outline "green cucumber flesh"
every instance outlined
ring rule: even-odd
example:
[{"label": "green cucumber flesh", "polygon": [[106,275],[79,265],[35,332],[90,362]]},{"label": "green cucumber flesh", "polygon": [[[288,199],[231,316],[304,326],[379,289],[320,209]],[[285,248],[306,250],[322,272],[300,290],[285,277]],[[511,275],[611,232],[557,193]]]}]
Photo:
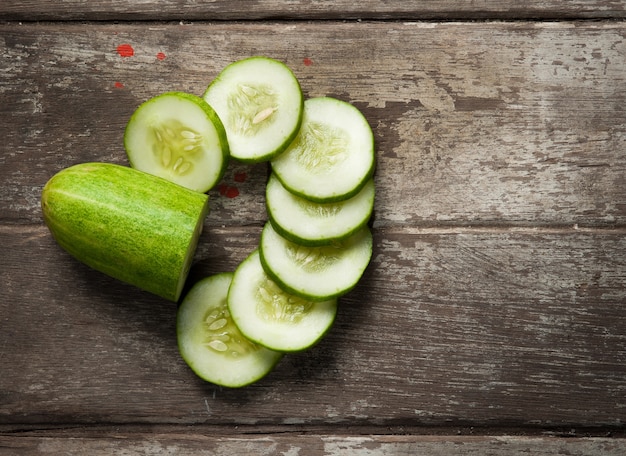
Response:
[{"label": "green cucumber flesh", "polygon": [[234,322],[247,338],[270,349],[285,352],[302,351],[316,344],[332,326],[337,312],[337,299],[316,302],[302,299],[283,290],[265,273],[260,260],[259,251],[255,250],[237,267],[228,295],[228,306]]},{"label": "green cucumber flesh", "polygon": [[323,245],[344,239],[353,234],[366,224],[370,218],[373,211],[375,194],[375,187],[373,178],[369,179],[360,191],[355,196],[343,201],[327,203],[317,203],[298,196],[286,190],[277,177],[271,174],[266,187],[266,204],[268,216],[275,230],[282,236],[294,242],[307,246]]},{"label": "green cucumber flesh", "polygon": [[80,261],[101,272],[172,301],[178,301],[189,270],[205,218],[208,212],[208,196],[185,188],[165,180],[129,167],[105,163],[84,163],[61,170],[49,180],[42,191],[41,203],[44,220],[59,245]]},{"label": "green cucumber flesh", "polygon": [[296,136],[301,124],[304,99],[300,85],[294,74],[284,63],[266,57],[256,56],[234,62],[223,69],[207,88],[203,97],[217,112],[225,127],[232,157],[242,162],[255,163],[268,160],[284,151]]},{"label": "green cucumber flesh", "polygon": [[131,167],[164,178],[187,188],[201,192],[206,192],[215,186],[223,176],[227,166],[229,154],[226,134],[221,120],[212,108],[201,98],[191,94],[180,92],[168,92],[147,100],[138,107],[127,123],[124,136],[124,144]]},{"label": "green cucumber flesh", "polygon": [[329,97],[310,98],[305,101],[303,121],[298,135],[285,151],[271,161],[273,171],[287,189],[293,193],[306,199],[317,202],[333,202],[347,199],[358,193],[365,184],[373,175],[375,166],[374,139],[373,133],[367,121],[361,112],[351,104]]},{"label": "green cucumber flesh", "polygon": [[305,299],[317,301],[336,298],[345,294],[357,285],[371,259],[373,242],[371,232],[367,226],[362,227],[359,231],[345,239],[326,246],[307,247],[290,241],[279,235],[273,228],[271,223],[267,223],[262,232],[259,250],[261,262],[267,275],[283,289],[290,293]]},{"label": "green cucumber flesh", "polygon": [[232,281],[233,273],[220,273],[205,278],[194,284],[181,303],[177,315],[176,328],[178,345],[181,356],[190,368],[203,380],[222,386],[234,388],[246,386],[259,380],[269,373],[282,357],[282,353],[268,349],[248,340],[239,330],[231,318],[227,304],[228,291]]}]

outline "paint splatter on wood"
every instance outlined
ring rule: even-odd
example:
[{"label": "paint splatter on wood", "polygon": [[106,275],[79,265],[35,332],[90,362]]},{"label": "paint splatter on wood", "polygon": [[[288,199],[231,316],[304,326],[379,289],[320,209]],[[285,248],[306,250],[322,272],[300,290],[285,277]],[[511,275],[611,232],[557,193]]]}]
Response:
[{"label": "paint splatter on wood", "polygon": [[228,198],[234,198],[238,196],[239,196],[239,189],[235,186],[231,186],[227,184],[223,183],[218,186],[218,188],[220,195],[225,196]]},{"label": "paint splatter on wood", "polygon": [[117,48],[117,52],[120,56],[125,58],[134,56],[134,49],[130,44],[124,43],[125,44],[120,44]]}]

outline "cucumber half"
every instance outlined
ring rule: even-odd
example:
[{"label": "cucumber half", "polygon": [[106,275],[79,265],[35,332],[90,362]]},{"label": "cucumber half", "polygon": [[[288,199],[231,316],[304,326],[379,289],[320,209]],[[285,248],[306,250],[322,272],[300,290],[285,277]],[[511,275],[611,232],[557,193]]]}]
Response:
[{"label": "cucumber half", "polygon": [[276,351],[289,352],[302,351],[312,346],[320,340],[333,324],[337,310],[337,300],[333,299],[320,302],[305,300],[282,290],[265,272],[260,261],[259,250],[254,250],[236,269],[228,295],[228,306],[234,322],[245,336],[257,343]]},{"label": "cucumber half", "polygon": [[172,301],[178,301],[187,277],[209,207],[207,195],[190,190],[165,180],[129,167],[106,163],[81,163],[62,170],[53,176],[44,186],[41,197],[42,212],[45,222],[59,245],[80,261],[101,272]]},{"label": "cucumber half", "polygon": [[276,176],[271,174],[266,187],[266,204],[268,216],[275,230],[282,236],[291,241],[307,246],[323,245],[344,239],[354,233],[367,223],[373,211],[375,194],[375,187],[373,178],[368,181],[358,194],[344,201],[325,203],[316,203],[300,197],[286,190]]},{"label": "cucumber half", "polygon": [[282,357],[282,353],[270,350],[248,340],[233,323],[227,305],[227,295],[234,273],[221,273],[204,278],[195,284],[184,298],[178,311],[176,326],[178,346],[182,357],[191,369],[201,378],[212,383],[228,387],[242,387],[257,381],[269,373]]},{"label": "cucumber half", "polygon": [[260,259],[266,273],[283,289],[302,298],[316,301],[332,299],[345,294],[355,286],[363,274],[372,256],[372,233],[366,225],[356,233],[344,240],[326,246],[308,247],[294,243],[280,236],[273,228],[271,223],[267,223],[262,232],[260,244]]},{"label": "cucumber half", "polygon": [[315,202],[333,202],[347,199],[357,194],[374,173],[375,161],[373,132],[363,114],[355,107],[348,103],[328,97],[306,99],[303,121],[298,135],[285,151],[271,161],[273,171],[287,189],[297,195]]},{"label": "cucumber half", "polygon": [[180,92],[168,92],[152,98],[139,106],[130,118],[125,130],[124,144],[131,167],[161,177],[190,189],[204,193],[216,185],[223,176],[227,165],[229,155],[227,137],[222,123],[215,111],[201,98],[191,94]]},{"label": "cucumber half", "polygon": [[297,134],[302,120],[304,99],[299,82],[291,70],[282,62],[262,56],[256,56],[234,62],[223,69],[207,88],[203,97],[217,112],[225,127],[232,157],[243,162],[254,163],[268,160],[284,151]]}]

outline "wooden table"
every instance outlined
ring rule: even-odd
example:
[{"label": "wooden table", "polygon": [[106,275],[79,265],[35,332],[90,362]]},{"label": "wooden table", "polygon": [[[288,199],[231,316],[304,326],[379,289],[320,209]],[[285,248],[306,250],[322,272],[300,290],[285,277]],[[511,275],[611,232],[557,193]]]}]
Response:
[{"label": "wooden table", "polygon": [[[0,6],[0,138],[0,454],[381,455],[626,454],[626,22],[626,2],[602,0],[362,2],[151,1],[4,0]],[[39,204],[42,186],[57,171],[79,162],[100,161],[127,164],[122,139],[127,119],[140,103],[169,89],[201,94],[215,75],[231,61],[257,54],[281,59],[293,69],[307,97],[330,95],[352,103],[365,114],[376,136],[377,162],[373,260],[357,288],[341,299],[338,318],[330,334],[310,351],[286,357],[264,380],[242,390],[223,389],[198,379],[178,356],[175,333],[176,305],[90,270],[59,249],[43,222]],[[189,281],[234,268],[255,247],[266,216],[263,193],[268,167],[231,162],[220,188],[210,191],[211,206]]]}]

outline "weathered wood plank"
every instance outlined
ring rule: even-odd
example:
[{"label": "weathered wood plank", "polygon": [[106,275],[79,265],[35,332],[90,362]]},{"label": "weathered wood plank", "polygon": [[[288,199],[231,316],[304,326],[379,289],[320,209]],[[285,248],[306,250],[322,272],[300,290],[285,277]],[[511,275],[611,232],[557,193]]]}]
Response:
[{"label": "weathered wood plank", "polygon": [[[126,163],[121,137],[127,120],[140,102],[169,89],[201,94],[218,71],[231,61],[258,53],[280,58],[293,68],[307,96],[331,95],[351,102],[363,110],[374,129],[378,152],[376,223],[380,226],[451,224],[478,224],[620,226],[626,222],[626,112],[626,44],[624,23],[325,23],[303,23],[104,24],[4,24],[0,26],[0,82],[4,153],[0,157],[0,219],[5,223],[40,223],[39,193],[46,180],[56,171],[75,162],[95,160]],[[261,224],[265,217],[263,192],[267,169],[263,164],[253,168],[233,163],[222,184],[239,189],[239,197],[230,199],[213,189],[213,224]],[[124,59],[116,53],[117,45],[131,43],[136,55]]]},{"label": "weathered wood plank", "polygon": [[565,19],[580,18],[612,18],[625,16],[626,6],[622,0],[569,0],[565,2],[558,0],[530,0],[522,3],[511,0],[483,0],[468,2],[449,0],[435,0],[415,2],[396,0],[381,2],[368,0],[359,2],[349,0],[331,1],[314,1],[299,0],[287,2],[274,1],[236,1],[220,0],[208,2],[198,2],[189,0],[133,1],[102,0],[86,2],[78,0],[47,1],[43,0],[4,0],[0,6],[0,20],[145,20],[224,20],[281,19],[479,19],[561,18]]},{"label": "weathered wood plank", "polygon": [[[305,353],[287,356],[267,378],[244,390],[217,388],[196,378],[178,356],[174,328],[176,306],[114,281],[75,262],[56,245],[44,227],[0,227],[0,284],[0,364],[0,424],[128,423],[233,425],[524,426],[602,426],[619,429],[626,420],[626,317],[623,310],[626,294],[626,238],[623,231],[420,229],[376,229],[373,263],[356,289],[343,298],[335,326],[321,343]],[[207,228],[203,234],[191,280],[219,271],[231,270],[253,249],[258,238],[259,228]]]},{"label": "weathered wood plank", "polygon": [[0,436],[0,455],[83,455],[88,454],[92,456],[123,454],[128,456],[169,454],[198,456],[224,454],[243,456],[257,456],[261,454],[312,456],[335,456],[358,455],[378,456],[389,455],[399,456],[430,455],[463,456],[499,456],[531,454],[537,456],[622,456],[626,450],[626,442],[622,439],[600,438],[580,438],[564,439],[519,437],[513,436],[475,437],[381,436],[292,435],[245,436],[235,437],[211,435],[207,436],[190,433],[176,435],[154,434],[135,435],[119,432],[112,436],[103,438],[60,438],[56,437]]}]

